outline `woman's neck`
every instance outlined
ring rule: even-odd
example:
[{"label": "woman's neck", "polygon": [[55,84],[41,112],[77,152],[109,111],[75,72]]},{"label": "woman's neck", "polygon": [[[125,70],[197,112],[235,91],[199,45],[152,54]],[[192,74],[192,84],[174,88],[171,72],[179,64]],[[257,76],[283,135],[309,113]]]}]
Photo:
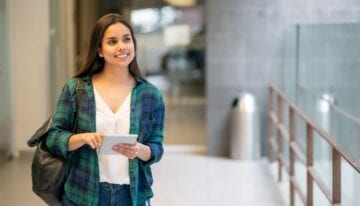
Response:
[{"label": "woman's neck", "polygon": [[115,68],[105,67],[101,73],[100,72],[99,77],[104,79],[105,80],[110,83],[125,84],[132,81],[133,80],[133,76],[130,73],[128,68]]}]

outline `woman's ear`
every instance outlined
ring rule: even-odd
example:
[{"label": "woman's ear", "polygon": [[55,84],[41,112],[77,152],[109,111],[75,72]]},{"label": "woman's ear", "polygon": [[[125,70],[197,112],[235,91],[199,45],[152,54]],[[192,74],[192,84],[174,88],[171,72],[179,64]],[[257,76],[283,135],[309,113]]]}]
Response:
[{"label": "woman's ear", "polygon": [[103,56],[102,52],[100,48],[98,48],[98,56],[102,58]]}]

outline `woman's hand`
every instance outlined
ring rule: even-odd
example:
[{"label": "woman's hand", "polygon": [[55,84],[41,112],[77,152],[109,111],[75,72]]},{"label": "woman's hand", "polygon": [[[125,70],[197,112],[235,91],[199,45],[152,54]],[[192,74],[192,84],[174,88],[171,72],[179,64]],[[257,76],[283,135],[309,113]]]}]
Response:
[{"label": "woman's hand", "polygon": [[68,145],[68,150],[71,151],[75,150],[81,147],[86,144],[90,146],[92,149],[96,149],[99,148],[102,142],[104,135],[101,133],[95,132],[97,133],[84,133],[76,134],[70,137]]},{"label": "woman's hand", "polygon": [[129,158],[129,159],[133,159],[137,157],[144,161],[148,161],[151,157],[151,151],[149,147],[149,146],[137,142],[133,145],[129,144],[121,144],[113,145],[112,150],[121,154]]}]

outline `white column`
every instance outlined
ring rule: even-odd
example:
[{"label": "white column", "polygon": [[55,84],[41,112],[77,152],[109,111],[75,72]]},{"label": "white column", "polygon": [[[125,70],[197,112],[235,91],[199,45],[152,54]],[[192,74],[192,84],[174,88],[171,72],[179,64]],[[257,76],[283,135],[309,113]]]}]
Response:
[{"label": "white column", "polygon": [[10,143],[10,152],[12,156],[18,156],[19,151],[29,149],[26,143],[28,139],[41,124],[42,122],[46,120],[49,114],[49,57],[49,0],[29,0],[25,1],[19,0],[6,0],[7,6],[9,13],[9,27],[8,31],[9,37],[9,59],[10,71],[11,117],[12,117],[11,126],[12,135]]}]

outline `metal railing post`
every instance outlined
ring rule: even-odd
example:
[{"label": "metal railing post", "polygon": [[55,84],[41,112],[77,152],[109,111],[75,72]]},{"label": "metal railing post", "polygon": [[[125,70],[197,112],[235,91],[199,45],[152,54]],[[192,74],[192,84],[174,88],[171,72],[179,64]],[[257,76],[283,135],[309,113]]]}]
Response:
[{"label": "metal railing post", "polygon": [[341,202],[341,157],[339,153],[333,148],[332,151],[332,173],[333,171],[332,180],[332,203],[333,205],[340,204]]},{"label": "metal railing post", "polygon": [[[295,177],[295,154],[292,148],[291,147],[292,144],[295,143],[295,113],[294,111],[290,106],[289,111],[289,129],[290,129],[289,133],[290,135],[289,150],[290,172],[289,170],[290,179],[293,177]],[[295,205],[295,187],[292,182],[291,180],[290,183],[290,205],[293,206]]]},{"label": "metal railing post", "polygon": [[[268,121],[268,156],[270,161],[274,160],[274,152],[271,143],[274,138],[274,133],[273,126],[274,128],[274,123],[272,119],[269,114]],[[269,106],[268,110],[270,115],[272,113],[274,108],[273,105],[274,105],[273,100],[273,90],[270,86],[269,89],[269,100],[268,106]]]},{"label": "metal railing post", "polygon": [[313,206],[313,178],[309,170],[309,168],[312,168],[313,166],[313,147],[314,143],[313,138],[313,129],[309,123],[307,123],[306,126],[306,158],[307,178],[307,182],[306,201],[306,206]]},{"label": "metal railing post", "polygon": [[[278,170],[278,180],[279,182],[282,181],[282,169],[283,163],[281,158],[283,154],[283,138],[280,131],[277,132],[278,136],[278,163],[279,161]],[[277,95],[277,113],[278,125],[283,123],[283,101],[280,95]]]}]

